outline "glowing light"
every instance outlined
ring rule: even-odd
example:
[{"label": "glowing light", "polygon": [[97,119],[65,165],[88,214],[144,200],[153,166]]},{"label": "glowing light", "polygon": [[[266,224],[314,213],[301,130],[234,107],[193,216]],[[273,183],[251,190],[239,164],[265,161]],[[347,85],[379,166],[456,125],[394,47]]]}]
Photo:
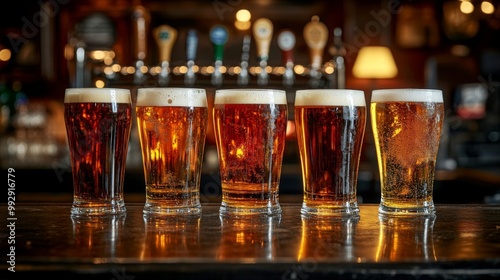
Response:
[{"label": "glowing light", "polygon": [[3,49],[1,50],[0,51],[0,61],[9,61],[11,58],[11,51],[8,49]]},{"label": "glowing light", "polygon": [[474,11],[474,7],[472,3],[468,1],[462,1],[460,5],[460,11],[465,14],[469,14],[473,12]]},{"label": "glowing light", "polygon": [[250,21],[251,17],[251,13],[247,10],[245,9],[240,9],[236,14],[236,20],[242,22],[246,22]]},{"label": "glowing light", "polygon": [[103,88],[105,87],[105,83],[104,81],[99,79],[100,80],[96,80],[95,83],[95,87],[98,88]]},{"label": "glowing light", "polygon": [[493,14],[495,10],[495,8],[492,3],[487,1],[483,1],[481,4],[481,11],[486,14]]}]

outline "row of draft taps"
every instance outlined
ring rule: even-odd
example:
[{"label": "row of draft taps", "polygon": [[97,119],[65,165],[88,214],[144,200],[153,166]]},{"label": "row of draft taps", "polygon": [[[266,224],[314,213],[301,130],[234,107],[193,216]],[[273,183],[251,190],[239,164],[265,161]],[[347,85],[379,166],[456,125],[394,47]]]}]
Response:
[{"label": "row of draft taps", "polygon": [[[158,65],[146,66],[145,61],[147,47],[146,42],[146,20],[140,20],[141,15],[136,17],[135,34],[135,65],[127,66],[114,62],[114,51],[86,51],[84,46],[75,48],[76,66],[73,87],[83,87],[100,80],[103,85],[122,79],[126,76],[133,76],[133,85],[140,86],[153,79],[158,86],[168,86],[171,82],[172,75],[184,77],[183,82],[186,86],[194,86],[201,77],[210,79],[210,84],[215,87],[222,87],[225,77],[235,77],[236,85],[243,86],[250,85],[251,77],[255,77],[257,85],[266,87],[271,76],[281,77],[283,86],[292,87],[296,81],[297,76],[307,77],[310,88],[345,88],[345,68],[344,61],[345,51],[341,38],[342,30],[336,27],[333,32],[334,37],[333,44],[329,49],[332,59],[323,63],[323,55],[328,37],[328,30],[325,24],[321,22],[317,16],[313,16],[310,22],[305,25],[303,32],[304,40],[310,51],[310,64],[306,66],[294,63],[293,51],[296,43],[296,38],[292,30],[286,29],[280,31],[277,35],[277,44],[282,54],[283,64],[279,66],[269,66],[268,62],[271,43],[274,31],[272,22],[266,18],[257,19],[253,24],[252,32],[255,42],[258,65],[251,67],[249,61],[252,36],[244,35],[241,50],[241,60],[239,65],[228,66],[223,63],[224,49],[228,39],[229,33],[224,25],[216,25],[211,28],[209,34],[209,39],[213,47],[213,65],[200,66],[196,64],[196,56],[199,38],[196,30],[189,30],[186,36],[186,64],[174,66],[171,62],[171,55],[174,44],[177,39],[178,31],[171,26],[164,24],[153,29],[152,33],[157,44],[159,61]],[[89,69],[88,64],[92,65],[92,73],[84,73]],[[85,80],[90,75],[94,75],[93,81]]]}]

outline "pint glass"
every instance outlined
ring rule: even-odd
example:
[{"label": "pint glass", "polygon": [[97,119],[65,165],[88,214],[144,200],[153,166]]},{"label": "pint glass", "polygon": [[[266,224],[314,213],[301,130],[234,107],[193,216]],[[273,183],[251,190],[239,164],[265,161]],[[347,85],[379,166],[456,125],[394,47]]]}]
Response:
[{"label": "pint glass", "polygon": [[444,116],[444,107],[442,94],[441,90],[421,89],[388,89],[384,90],[374,90],[371,99],[371,119],[380,178],[381,190],[381,199],[379,213],[407,215],[433,215],[435,211],[433,200],[433,186],[436,160]]},{"label": "pint glass", "polygon": [[144,214],[201,214],[200,193],[200,186],[201,170],[208,120],[208,114],[206,93],[204,89],[184,88],[139,88],[137,98],[136,111],[137,123],[141,147],[146,189],[146,202],[143,210]]},{"label": "pint glass", "polygon": [[117,214],[124,213],[126,209],[124,204],[123,191],[124,178],[131,126],[131,97],[128,89],[96,88],[72,88],[66,90],[64,102],[65,109],[64,113],[65,123],[67,133],[71,163],[74,192],[73,203],[71,210],[72,215],[88,215]]},{"label": "pint glass", "polygon": [[278,194],[285,140],[287,117],[287,103],[285,91],[268,89],[224,89],[216,91],[215,95],[213,112],[216,141],[219,159],[222,190],[222,204],[220,210],[220,214],[255,214],[260,213],[273,215],[281,213]]},{"label": "pint glass", "polygon": [[359,216],[359,209],[357,203],[357,185],[359,164],[366,123],[366,105],[363,91],[343,89],[316,89],[312,90],[297,90],[295,98],[294,113],[299,151],[301,161],[303,184],[303,202],[301,214],[349,216]]}]

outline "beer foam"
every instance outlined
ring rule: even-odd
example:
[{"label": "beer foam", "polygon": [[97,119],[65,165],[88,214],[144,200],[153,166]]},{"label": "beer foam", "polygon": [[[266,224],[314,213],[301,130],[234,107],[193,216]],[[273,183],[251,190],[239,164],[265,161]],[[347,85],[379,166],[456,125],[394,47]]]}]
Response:
[{"label": "beer foam", "polygon": [[137,106],[171,106],[194,107],[207,107],[207,100],[206,93],[205,89],[187,88],[163,88],[160,87],[156,88],[139,88],[137,98]]},{"label": "beer foam", "polygon": [[131,103],[131,98],[129,89],[115,88],[67,88],[65,94],[64,103]]},{"label": "beer foam", "polygon": [[286,93],[284,90],[264,89],[223,89],[216,91],[214,100],[214,104],[287,104]]},{"label": "beer foam", "polygon": [[338,89],[310,89],[306,90],[297,90],[295,97],[295,106],[366,106],[364,92],[360,90]]},{"label": "beer foam", "polygon": [[429,89],[422,89],[406,88],[401,89],[387,89],[373,90],[371,98],[371,102],[384,102],[393,101],[416,102],[422,102],[443,103],[443,98],[441,90]]}]

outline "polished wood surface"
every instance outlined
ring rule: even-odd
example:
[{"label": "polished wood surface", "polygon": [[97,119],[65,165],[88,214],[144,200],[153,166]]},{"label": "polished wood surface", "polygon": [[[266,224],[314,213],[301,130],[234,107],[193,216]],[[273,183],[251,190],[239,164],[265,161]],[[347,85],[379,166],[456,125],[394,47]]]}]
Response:
[{"label": "polished wood surface", "polygon": [[[283,214],[279,217],[267,218],[219,217],[219,204],[203,204],[202,216],[161,218],[143,217],[141,203],[128,203],[126,216],[110,218],[71,218],[69,204],[24,203],[16,205],[14,215],[6,216],[7,205],[2,203],[4,220],[8,225],[13,223],[15,227],[2,232],[1,251],[4,258],[14,249],[16,274],[9,274],[9,255],[3,263],[0,277],[53,275],[81,279],[91,276],[104,279],[142,279],[153,277],[192,279],[230,278],[249,279],[263,275],[281,279],[316,279],[336,277],[363,279],[405,277],[410,279],[430,275],[439,275],[456,279],[498,279],[500,275],[500,207],[483,205],[438,205],[436,218],[386,218],[378,216],[378,205],[360,205],[360,220],[344,219],[320,219],[301,217],[299,203],[282,203]],[[13,246],[6,241],[16,239]]]}]

